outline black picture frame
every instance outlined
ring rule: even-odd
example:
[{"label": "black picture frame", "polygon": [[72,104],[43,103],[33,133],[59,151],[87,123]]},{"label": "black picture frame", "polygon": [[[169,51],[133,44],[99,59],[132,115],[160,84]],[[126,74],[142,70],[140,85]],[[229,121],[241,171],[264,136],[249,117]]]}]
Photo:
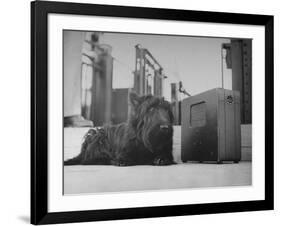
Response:
[{"label": "black picture frame", "polygon": [[[164,9],[120,6],[54,2],[35,1],[31,3],[31,224],[44,224],[78,222],[108,220],[172,216],[234,212],[265,210],[272,210],[274,207],[274,190],[273,131],[274,120],[273,115],[274,92],[273,87],[273,16],[230,13]],[[48,212],[48,131],[48,58],[47,54],[48,42],[48,13],[80,15],[110,16],[114,17],[156,19],[166,20],[189,21],[219,23],[229,24],[260,25],[265,26],[265,200],[234,202],[195,204],[134,208],[116,209],[82,211],[66,212]]]}]

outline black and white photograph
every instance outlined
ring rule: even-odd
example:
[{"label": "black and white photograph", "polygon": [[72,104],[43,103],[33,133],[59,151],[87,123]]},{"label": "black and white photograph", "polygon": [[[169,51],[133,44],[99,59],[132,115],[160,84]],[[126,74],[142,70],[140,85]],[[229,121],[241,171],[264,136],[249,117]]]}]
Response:
[{"label": "black and white photograph", "polygon": [[280,65],[281,59],[281,28],[281,9],[278,1],[270,0],[257,2],[241,0],[232,1],[216,0],[209,1],[163,0],[16,0],[3,2],[1,6],[1,74],[0,78],[1,118],[1,226],[45,225],[150,226],[205,226],[213,223],[217,226],[234,226],[238,224],[254,226],[279,226],[281,221],[281,200],[278,196],[281,189],[280,173],[281,145],[281,75]]},{"label": "black and white photograph", "polygon": [[274,98],[273,89],[273,15],[251,14],[243,11],[235,13],[185,9],[75,3],[35,1],[31,3],[31,148],[31,223],[38,224],[79,222],[210,214],[265,210],[274,210],[273,102]]},{"label": "black and white photograph", "polygon": [[208,189],[224,187],[252,186],[252,39],[246,38],[195,36],[114,32],[91,30],[66,30],[62,31],[63,37],[63,154],[63,195],[76,195],[102,193],[139,192],[175,189]]}]

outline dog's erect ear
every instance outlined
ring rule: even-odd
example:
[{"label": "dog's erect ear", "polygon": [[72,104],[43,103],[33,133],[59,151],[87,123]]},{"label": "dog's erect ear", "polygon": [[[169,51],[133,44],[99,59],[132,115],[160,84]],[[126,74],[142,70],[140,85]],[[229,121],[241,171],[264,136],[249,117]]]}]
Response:
[{"label": "dog's erect ear", "polygon": [[131,92],[129,96],[130,97],[130,101],[131,103],[134,107],[140,104],[140,97],[135,92]]}]

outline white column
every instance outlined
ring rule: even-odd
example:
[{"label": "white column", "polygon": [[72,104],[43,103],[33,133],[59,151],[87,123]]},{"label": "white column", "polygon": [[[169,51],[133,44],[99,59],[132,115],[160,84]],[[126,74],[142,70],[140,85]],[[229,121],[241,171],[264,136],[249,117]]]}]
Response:
[{"label": "white column", "polygon": [[85,36],[85,32],[75,31],[63,31],[63,63],[64,93],[64,117],[68,116],[81,115],[81,73],[82,51],[82,47],[84,40]]}]

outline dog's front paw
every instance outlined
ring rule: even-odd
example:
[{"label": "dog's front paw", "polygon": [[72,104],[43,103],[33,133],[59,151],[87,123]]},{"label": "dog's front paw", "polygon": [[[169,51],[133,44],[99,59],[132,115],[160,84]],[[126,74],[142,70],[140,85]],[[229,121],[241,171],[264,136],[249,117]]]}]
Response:
[{"label": "dog's front paw", "polygon": [[161,166],[174,164],[176,163],[172,160],[166,157],[158,157],[154,159],[153,164],[156,165]]},{"label": "dog's front paw", "polygon": [[112,161],[112,164],[116,166],[129,166],[133,165],[133,164],[127,161],[121,160],[114,160],[116,161]]}]

